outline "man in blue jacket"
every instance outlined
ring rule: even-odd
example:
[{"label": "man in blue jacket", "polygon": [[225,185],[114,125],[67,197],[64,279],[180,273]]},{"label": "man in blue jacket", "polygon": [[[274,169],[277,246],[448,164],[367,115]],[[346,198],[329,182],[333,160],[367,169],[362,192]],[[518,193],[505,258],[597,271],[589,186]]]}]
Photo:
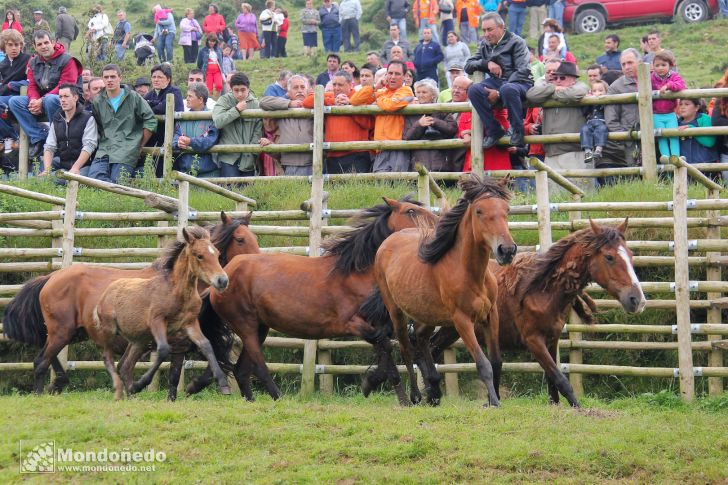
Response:
[{"label": "man in blue jacket", "polygon": [[436,41],[432,40],[432,31],[430,27],[423,30],[423,38],[415,48],[413,62],[416,69],[416,80],[420,80],[428,78],[432,79],[439,84],[438,75],[438,64],[443,61],[444,57],[441,47]]},{"label": "man in blue jacket", "polygon": [[321,22],[319,26],[321,30],[324,47],[327,52],[338,52],[341,46],[342,40],[342,33],[338,6],[332,3],[332,0],[324,0],[323,5],[319,10]]},{"label": "man in blue jacket", "polygon": [[524,144],[523,103],[527,90],[534,85],[530,67],[530,53],[525,40],[505,29],[505,22],[499,14],[490,12],[484,15],[482,24],[484,36],[475,55],[467,60],[464,70],[469,74],[482,70],[487,76],[483,82],[472,84],[468,90],[468,97],[484,124],[487,135],[483,142],[483,150],[493,147],[506,132],[493,115],[493,107],[499,100],[508,111],[508,117],[511,129],[511,145],[519,146]]}]

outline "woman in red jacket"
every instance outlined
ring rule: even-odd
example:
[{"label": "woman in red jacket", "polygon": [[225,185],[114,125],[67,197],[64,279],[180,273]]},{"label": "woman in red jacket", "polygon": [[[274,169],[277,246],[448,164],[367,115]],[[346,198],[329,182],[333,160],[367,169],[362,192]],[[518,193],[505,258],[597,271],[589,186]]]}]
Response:
[{"label": "woman in red jacket", "polygon": [[16,13],[12,10],[7,10],[5,20],[2,26],[1,30],[4,31],[10,29],[14,29],[20,33],[24,32],[21,24],[16,18]]},{"label": "woman in red jacket", "polygon": [[216,4],[209,4],[208,15],[204,18],[203,25],[203,32],[206,34],[211,33],[216,35],[221,40],[227,27],[223,16],[218,13],[219,10]]}]

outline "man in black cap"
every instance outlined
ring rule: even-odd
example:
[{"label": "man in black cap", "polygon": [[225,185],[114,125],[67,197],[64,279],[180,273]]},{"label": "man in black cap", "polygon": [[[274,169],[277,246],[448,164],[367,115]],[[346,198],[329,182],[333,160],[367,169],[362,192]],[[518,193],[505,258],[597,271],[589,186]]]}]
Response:
[{"label": "man in black cap", "polygon": [[62,44],[65,48],[66,52],[69,52],[71,42],[76,39],[79,33],[79,28],[75,18],[67,13],[66,7],[62,6],[58,8],[58,14],[55,20],[55,29],[56,41]]},{"label": "man in black cap", "polygon": [[533,84],[533,78],[530,67],[530,53],[524,39],[506,29],[503,18],[495,12],[489,12],[483,16],[482,22],[484,38],[479,45],[477,53],[468,59],[465,65],[465,70],[469,75],[479,70],[489,76],[482,82],[472,84],[468,90],[468,96],[474,108],[483,122],[487,135],[483,142],[483,149],[492,148],[505,133],[503,127],[494,117],[493,106],[500,101],[507,110],[511,133],[510,145],[524,145],[524,113],[522,104],[527,91]]},{"label": "man in black cap", "polygon": [[[527,99],[535,104],[540,105],[546,101],[551,100],[566,102],[577,102],[587,95],[589,89],[586,85],[578,80],[579,75],[576,65],[571,62],[563,61],[547,82],[539,83],[530,89],[527,94]],[[542,129],[544,135],[552,134],[579,133],[586,121],[581,107],[571,107],[543,108],[543,120]],[[584,164],[584,153],[578,143],[555,143],[544,144],[545,158],[545,163],[556,170],[592,168],[591,164]],[[580,179],[584,182],[579,184],[584,188],[592,187],[592,179]]]},{"label": "man in black cap", "polygon": [[150,81],[145,77],[140,77],[136,79],[133,87],[135,91],[143,97],[149,92],[151,85]]}]

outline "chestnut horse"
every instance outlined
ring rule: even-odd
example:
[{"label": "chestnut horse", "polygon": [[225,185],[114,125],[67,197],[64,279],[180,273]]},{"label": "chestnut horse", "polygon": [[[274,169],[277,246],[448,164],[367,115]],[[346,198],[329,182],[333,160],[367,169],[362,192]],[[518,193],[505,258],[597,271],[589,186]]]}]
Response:
[{"label": "chestnut horse", "polygon": [[[497,301],[500,324],[500,349],[528,349],[545,371],[548,382],[550,401],[558,404],[560,392],[574,408],[579,406],[569,381],[559,369],[557,358],[557,346],[570,309],[576,304],[581,305],[580,295],[588,283],[596,282],[621,303],[627,313],[640,313],[647,303],[632,265],[632,253],[627,247],[624,236],[628,220],[618,227],[602,226],[590,221],[590,226],[564,237],[542,254],[532,253],[518,254],[510,266],[502,267],[491,264],[491,268],[497,279],[499,291]],[[447,327],[443,327],[430,339],[432,355],[437,358],[459,337]],[[498,372],[494,378],[497,390],[500,376]]]},{"label": "chestnut horse", "polygon": [[[106,288],[93,312],[94,326],[85,328],[90,338],[103,348],[104,363],[113,380],[116,400],[123,398],[122,380],[115,367],[113,348],[117,334],[122,336],[131,343],[121,363],[121,373],[129,396],[147,386],[163,361],[169,356],[170,350],[166,335],[184,332],[194,342],[205,356],[223,394],[231,394],[225,375],[218,364],[209,341],[202,334],[197,318],[202,304],[198,291],[198,279],[220,291],[224,291],[228,284],[228,278],[218,260],[219,252],[212,244],[208,230],[198,227],[182,228],[183,241],[175,241],[168,246],[163,256],[157,260],[159,271],[151,278],[123,278],[115,280]],[[132,372],[137,360],[130,358],[140,349],[139,355],[147,349],[151,336],[156,343],[157,356],[152,366],[136,383],[132,381]]]},{"label": "chestnut horse", "polygon": [[[152,278],[160,268],[153,266],[140,270],[127,270],[80,264],[74,265],[33,279],[26,283],[6,308],[4,318],[4,331],[8,338],[25,343],[44,347],[34,361],[35,391],[42,394],[48,366],[52,365],[57,377],[48,388],[50,393],[61,392],[68,382],[68,376],[57,358],[58,352],[70,343],[86,340],[87,336],[84,327],[92,324],[92,312],[104,290],[114,280],[125,277]],[[212,226],[211,231],[213,243],[221,253],[220,262],[223,266],[237,254],[260,253],[256,237],[248,227],[250,216],[234,220],[221,211],[222,224]],[[185,351],[190,347],[189,339],[172,339],[173,354],[170,375],[169,400],[175,399]],[[216,349],[221,349],[228,344],[223,342],[225,336],[206,333]],[[123,353],[127,343],[119,337],[115,351]]]},{"label": "chestnut horse", "polygon": [[[223,322],[243,340],[243,351],[235,366],[235,375],[243,396],[253,401],[250,378],[252,372],[264,383],[269,394],[276,400],[281,394],[269,373],[260,347],[270,327],[296,338],[316,339],[349,336],[361,337],[374,345],[377,352],[391,356],[391,343],[357,315],[359,307],[372,291],[375,283],[371,268],[378,247],[391,234],[404,228],[412,228],[424,224],[434,225],[436,217],[418,203],[406,198],[400,201],[384,198],[386,203],[365,210],[353,230],[325,242],[326,255],[314,258],[285,254],[240,255],[234,258],[225,268],[230,280],[229,288],[223,293],[212,290],[209,297],[210,311],[203,311],[200,316],[201,325],[223,326]],[[388,364],[395,389],[401,389],[394,361],[390,360]]]},{"label": "chestnut horse", "polygon": [[[497,295],[496,281],[488,265],[492,252],[499,264],[508,264],[518,250],[508,230],[508,219],[510,192],[506,187],[508,180],[482,179],[472,174],[467,178],[462,178],[458,184],[464,193],[455,206],[439,219],[433,236],[423,235],[413,230],[396,233],[386,240],[378,250],[374,265],[374,272],[378,286],[381,301],[388,311],[409,374],[411,390],[410,397],[415,404],[421,400],[413,367],[411,344],[408,335],[408,318],[414,320],[416,344],[425,357],[422,369],[423,376],[433,389],[438,389],[440,379],[429,352],[429,338],[436,326],[448,325],[454,326],[477,365],[479,376],[488,388],[489,405],[498,406],[499,402],[493,383],[493,367],[478,344],[474,328],[482,323],[488,326],[490,338],[488,342],[490,358],[499,366]],[[440,395],[432,394],[427,397],[430,404],[438,404]],[[369,318],[369,313],[362,311],[362,317]]]}]

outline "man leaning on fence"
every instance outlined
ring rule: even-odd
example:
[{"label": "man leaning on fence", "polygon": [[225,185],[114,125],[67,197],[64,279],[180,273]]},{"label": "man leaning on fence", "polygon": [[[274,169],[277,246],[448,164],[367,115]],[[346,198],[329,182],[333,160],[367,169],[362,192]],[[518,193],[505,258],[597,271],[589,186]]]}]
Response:
[{"label": "man leaning on fence", "polygon": [[[306,77],[299,75],[294,75],[289,79],[287,98],[268,96],[261,98],[260,105],[263,110],[285,110],[291,108],[299,108],[303,106],[303,102],[309,91],[309,83]],[[313,120],[309,118],[284,118],[276,120],[279,134],[278,144],[309,144],[313,142]],[[312,175],[312,151],[303,152],[281,153],[281,161],[285,175]],[[265,139],[260,144],[270,144],[270,140]]]},{"label": "man leaning on fence", "polygon": [[[219,145],[259,144],[262,137],[262,122],[260,118],[241,118],[240,114],[246,110],[259,108],[258,101],[250,90],[250,81],[244,73],[237,72],[230,78],[230,87],[231,91],[221,96],[213,109],[213,121],[216,128],[220,130]],[[255,176],[255,166],[256,154],[250,153],[231,152],[233,153],[217,153],[217,159],[223,177],[246,176]]]},{"label": "man leaning on fence", "polygon": [[89,172],[89,177],[108,182],[116,183],[123,172],[131,176],[134,174],[142,147],[157,128],[157,121],[151,109],[144,99],[129,86],[121,84],[122,79],[121,70],[118,65],[110,64],[103,68],[102,75],[106,88],[93,100],[93,113],[99,125],[100,134],[98,148]]},{"label": "man leaning on fence", "polygon": [[68,83],[76,84],[81,88],[81,77],[82,67],[79,61],[66,53],[62,44],[54,42],[50,33],[44,30],[39,30],[33,34],[33,39],[36,55],[29,60],[27,73],[28,77],[28,85],[27,96],[16,96],[10,99],[8,107],[29,138],[30,144],[29,153],[30,159],[41,155],[43,146],[47,136],[48,129],[41,121],[42,115],[51,120],[60,107],[58,96],[59,85]]},{"label": "man leaning on fence", "polygon": [[[178,120],[175,124],[173,140],[173,148],[177,150],[186,150],[176,155],[173,169],[187,173],[191,173],[198,177],[215,177],[221,175],[213,153],[208,153],[209,149],[217,143],[219,132],[211,119],[197,119],[195,120]],[[186,101],[189,112],[202,112],[207,111],[206,105],[209,94],[207,87],[201,83],[190,83],[188,87]]]},{"label": "man leaning on fence", "polygon": [[505,29],[505,23],[500,15],[491,12],[484,15],[482,24],[484,33],[484,38],[479,45],[477,53],[466,62],[465,70],[469,75],[477,71],[481,71],[488,75],[483,82],[472,84],[467,93],[471,103],[481,119],[488,135],[483,142],[483,148],[487,149],[495,145],[505,132],[494,116],[493,107],[500,101],[507,110],[511,132],[511,145],[524,145],[524,118],[523,103],[527,90],[534,85],[530,67],[530,54],[525,40]]},{"label": "man leaning on fence", "polygon": [[[571,103],[578,102],[586,96],[589,90],[586,85],[578,80],[579,74],[576,65],[571,62],[563,61],[553,75],[549,81],[537,84],[528,91],[527,97],[532,103],[540,105],[549,100]],[[586,121],[580,106],[571,107],[552,107],[543,109],[543,134],[572,134],[579,133]],[[592,168],[589,164],[584,162],[584,154],[578,142],[561,142],[544,144],[545,156],[545,163],[556,170]],[[591,185],[591,179],[583,179],[583,189]]]}]

